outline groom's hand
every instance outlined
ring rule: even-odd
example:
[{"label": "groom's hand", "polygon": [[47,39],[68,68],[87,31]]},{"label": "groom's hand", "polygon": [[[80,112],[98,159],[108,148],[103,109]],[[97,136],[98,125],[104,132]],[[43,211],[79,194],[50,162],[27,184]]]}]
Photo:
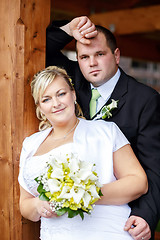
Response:
[{"label": "groom's hand", "polygon": [[136,216],[130,216],[127,221],[125,225],[124,230],[129,232],[129,233],[132,237],[133,239],[137,240],[146,239],[144,240],[149,240],[151,237],[151,232],[150,228],[148,224],[143,218]]},{"label": "groom's hand", "polygon": [[94,24],[91,21],[88,17],[85,16],[79,17],[73,19],[72,21],[65,25],[60,28],[65,31],[65,32],[71,36],[73,36],[75,39],[83,44],[90,44],[90,42],[89,38],[92,38],[96,36],[97,35],[97,31]]}]

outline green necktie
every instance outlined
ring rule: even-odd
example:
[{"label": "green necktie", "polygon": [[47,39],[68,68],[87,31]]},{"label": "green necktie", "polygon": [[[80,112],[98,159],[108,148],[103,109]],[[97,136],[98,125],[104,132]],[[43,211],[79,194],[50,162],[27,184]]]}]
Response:
[{"label": "green necktie", "polygon": [[98,91],[97,89],[92,89],[92,96],[90,102],[90,117],[92,118],[96,113],[96,109],[97,99],[101,96]]}]

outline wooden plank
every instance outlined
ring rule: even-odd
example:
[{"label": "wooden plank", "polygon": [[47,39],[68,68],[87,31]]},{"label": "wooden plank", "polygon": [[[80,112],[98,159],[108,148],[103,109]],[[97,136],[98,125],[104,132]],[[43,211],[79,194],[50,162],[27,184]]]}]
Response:
[{"label": "wooden plank", "polygon": [[[23,56],[23,61],[24,59],[23,69],[20,69],[20,60],[16,67],[18,67],[17,71],[22,78],[23,86],[24,90],[23,92],[24,96],[23,115],[23,138],[29,135],[38,130],[38,121],[35,115],[35,106],[31,94],[30,83],[34,74],[41,69],[45,67],[45,46],[46,28],[50,21],[50,0],[30,0],[32,1],[25,0],[21,0],[21,5],[19,22],[18,20],[17,24],[17,28],[21,27],[22,34],[24,34],[24,38],[19,44],[19,48],[17,45],[17,54],[21,55],[22,52]],[[34,223],[30,221],[23,220],[22,225],[22,239],[26,240],[30,239],[37,240],[39,239],[39,223]],[[18,40],[18,34],[17,37]]]},{"label": "wooden plank", "polygon": [[50,0],[34,0],[29,1],[25,0],[0,0],[0,30],[1,34],[0,43],[0,118],[1,125],[0,134],[0,189],[1,193],[0,204],[0,235],[5,240],[26,240],[30,239],[39,240],[39,223],[36,224],[29,221],[22,222],[22,218],[19,209],[19,185],[17,180],[19,169],[19,159],[23,138],[38,129],[37,120],[35,116],[35,112],[33,100],[31,96],[30,83],[33,74],[45,67],[45,32],[50,20]]},{"label": "wooden plank", "polygon": [[[13,176],[12,153],[12,148],[11,125],[11,109],[10,105],[11,101],[11,87],[10,87],[12,76],[11,68],[12,64],[12,49],[11,34],[13,39],[14,34],[12,20],[13,22],[14,17],[12,13],[10,13],[10,20],[8,17],[8,12],[13,6],[14,2],[8,1],[0,1],[0,30],[1,34],[0,43],[0,100],[0,121],[1,125],[0,132],[0,190],[1,194],[0,201],[0,235],[6,240],[13,239],[13,221],[12,223],[13,215]],[[10,30],[8,29],[10,26]]]},{"label": "wooden plank", "polygon": [[19,18],[17,22],[15,25],[15,32],[14,30],[15,40],[14,56],[13,63],[13,72],[11,84],[12,90],[11,92],[13,101],[11,101],[11,114],[12,140],[12,150],[13,172],[13,207],[14,205],[13,212],[13,218],[14,216],[13,222],[15,226],[14,229],[13,235],[13,239],[18,239],[18,240],[22,239],[22,226],[21,217],[22,219],[19,209],[19,187],[17,183],[17,181],[19,170],[19,160],[23,136],[23,127],[24,129],[23,123],[24,103],[24,46],[25,34],[24,36],[25,29],[23,24],[21,20]]},{"label": "wooden plank", "polygon": [[64,17],[69,17],[66,19],[68,19],[79,16],[86,15],[88,16],[94,13],[99,13],[118,10],[123,9],[127,9],[132,8],[132,9],[139,6],[145,6],[150,5],[159,4],[159,0],[146,0],[148,1],[140,0],[129,0],[131,1],[125,0],[120,0],[122,1],[116,0],[108,1],[102,0],[96,1],[98,0],[86,0],[84,1],[80,0],[76,0],[76,4],[75,5],[75,0],[67,0],[69,1],[64,0],[58,1],[60,0],[51,0],[51,7],[52,11],[51,12],[51,16],[52,20],[57,19],[64,19]]},{"label": "wooden plank", "polygon": [[160,29],[160,5],[156,5],[154,6],[144,7],[131,9],[115,11],[102,13],[100,14],[94,14],[90,16],[90,19],[96,24],[101,25],[112,30],[113,28],[113,32],[118,35],[133,34],[138,33],[142,33],[159,31]]}]

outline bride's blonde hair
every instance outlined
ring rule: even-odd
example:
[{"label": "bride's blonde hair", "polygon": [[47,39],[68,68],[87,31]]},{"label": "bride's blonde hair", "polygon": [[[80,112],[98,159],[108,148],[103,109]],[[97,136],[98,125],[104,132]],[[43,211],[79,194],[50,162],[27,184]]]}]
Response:
[{"label": "bride's blonde hair", "polygon": [[[74,91],[74,88],[72,82],[70,78],[65,70],[59,67],[55,66],[50,66],[48,67],[34,75],[33,79],[31,83],[31,89],[32,95],[34,99],[36,107],[36,113],[37,117],[40,121],[39,128],[39,130],[44,130],[52,126],[51,125],[51,124],[45,116],[40,110],[39,107],[39,103],[41,100],[43,94],[46,89],[53,81],[57,76],[60,76],[64,78],[64,79],[67,83],[72,91]],[[83,114],[81,109],[78,103],[75,103],[75,113],[77,117],[83,117]]]}]

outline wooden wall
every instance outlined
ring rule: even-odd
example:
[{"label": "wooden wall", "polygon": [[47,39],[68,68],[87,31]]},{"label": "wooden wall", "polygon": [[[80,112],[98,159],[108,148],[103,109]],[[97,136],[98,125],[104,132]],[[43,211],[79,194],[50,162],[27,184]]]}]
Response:
[{"label": "wooden wall", "polygon": [[0,132],[0,214],[0,240],[39,240],[39,224],[34,224],[21,218],[19,210],[19,187],[17,179],[19,168],[19,159],[23,138],[37,130],[38,124],[36,119],[33,101],[30,92],[30,82],[34,73],[45,67],[45,32],[50,20],[50,0],[1,0],[0,3],[0,85],[0,121],[1,125]]}]

